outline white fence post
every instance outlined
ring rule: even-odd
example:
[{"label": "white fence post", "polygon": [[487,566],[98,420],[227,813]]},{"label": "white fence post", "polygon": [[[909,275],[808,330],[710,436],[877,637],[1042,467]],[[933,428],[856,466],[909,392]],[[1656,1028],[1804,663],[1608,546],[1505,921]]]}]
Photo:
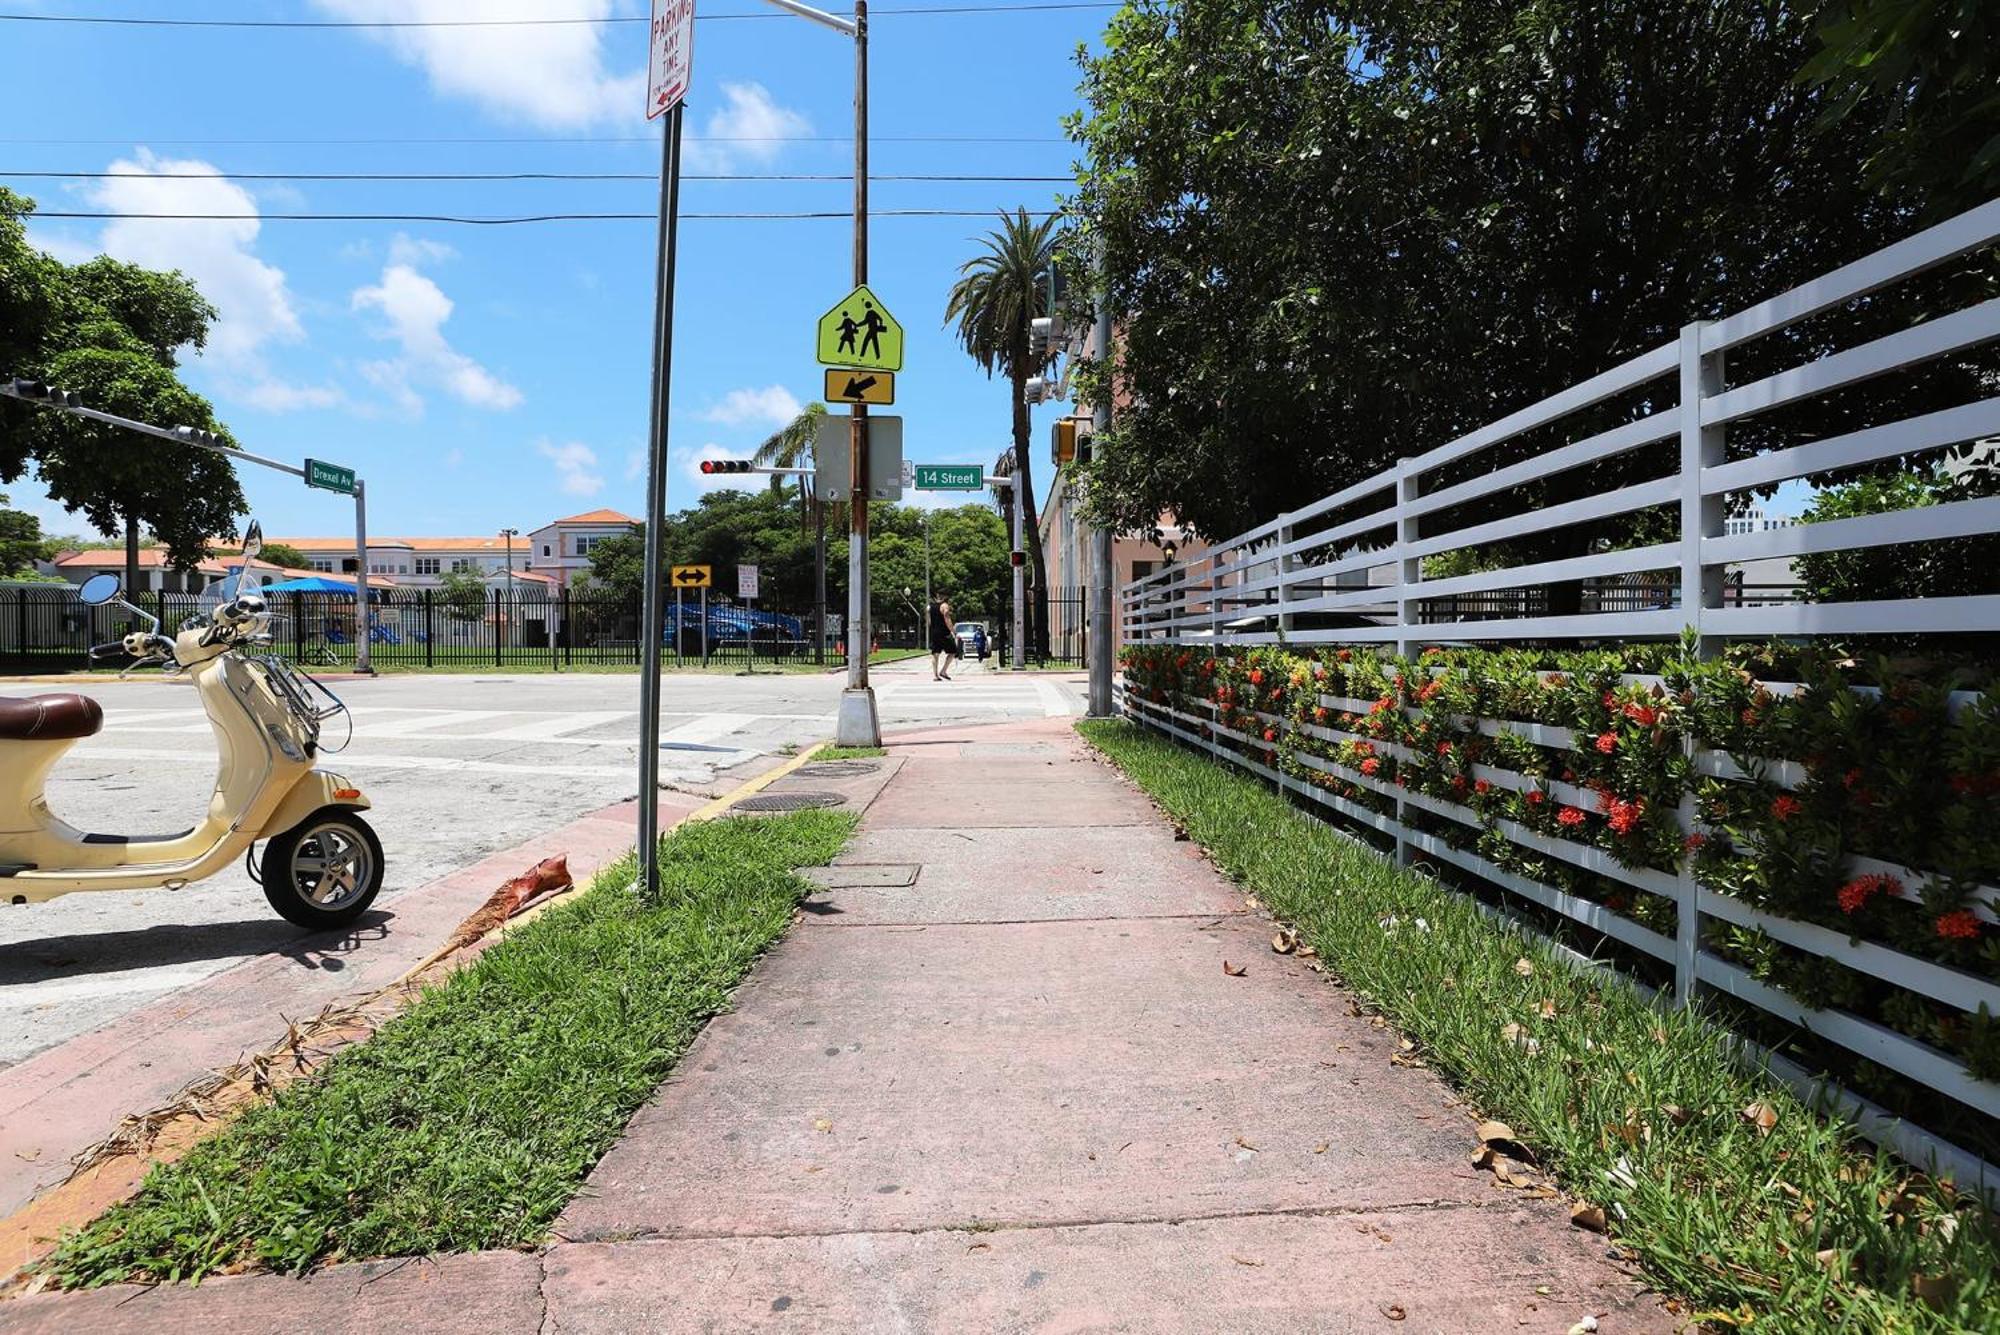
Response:
[{"label": "white fence post", "polygon": [[[1398,577],[1396,652],[1405,659],[1410,658],[1421,641],[1412,632],[1420,618],[1420,602],[1414,595],[1422,577],[1422,560],[1409,554],[1418,537],[1419,519],[1408,507],[1418,499],[1420,470],[1415,460],[1407,457],[1398,460],[1395,469],[1395,545],[1393,549]],[[1400,795],[1403,791],[1399,786],[1395,806],[1396,831],[1395,856],[1399,865],[1407,865],[1414,860],[1414,847],[1405,836],[1409,828],[1409,806]]]},{"label": "white fence post", "polygon": [[1287,643],[1294,626],[1294,615],[1287,609],[1291,598],[1291,575],[1296,567],[1294,557],[1286,550],[1291,544],[1295,530],[1287,515],[1281,517],[1277,530],[1278,556],[1274,573],[1277,579],[1278,608],[1277,625],[1281,644]]},{"label": "white fence post", "polygon": [[[1694,633],[1696,655],[1708,659],[1720,651],[1719,639],[1704,634],[1705,610],[1721,606],[1723,569],[1704,564],[1703,540],[1724,535],[1725,497],[1704,495],[1701,470],[1725,462],[1725,426],[1702,426],[1702,401],[1724,390],[1724,353],[1702,354],[1702,334],[1708,322],[1695,322],[1683,327],[1679,342],[1680,583],[1682,612]],[[1691,1005],[1699,991],[1698,969],[1702,935],[1698,885],[1685,861],[1678,872],[1674,995],[1677,1006]],[[1682,800],[1680,813],[1684,827],[1689,829],[1696,810],[1691,797]]]}]

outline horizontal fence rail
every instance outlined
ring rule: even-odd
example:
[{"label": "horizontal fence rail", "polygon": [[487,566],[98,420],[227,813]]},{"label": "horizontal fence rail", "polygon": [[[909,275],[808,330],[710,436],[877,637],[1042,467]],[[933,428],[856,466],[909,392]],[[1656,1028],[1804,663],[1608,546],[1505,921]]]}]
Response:
[{"label": "horizontal fence rail", "polygon": [[[1806,702],[1809,687],[1773,671],[1739,674],[1755,695],[1736,723],[1716,702],[1736,687],[1718,670],[1741,642],[1775,643],[1792,656],[1822,645],[1992,670],[2000,634],[2000,573],[1953,546],[2000,536],[2000,486],[1973,486],[1964,498],[1794,526],[1729,526],[1778,484],[1834,485],[1870,469],[1991,477],[2000,447],[2000,301],[1979,300],[1991,282],[1946,283],[1954,264],[1991,264],[2000,235],[1998,200],[1729,317],[1700,323],[1584,382],[1124,586],[1118,598],[1126,664],[1117,698],[1127,718],[1277,784],[1334,826],[1517,912],[1685,1004],[1699,1000],[1748,1035],[1771,1069],[1908,1157],[1989,1192],[2000,1189],[2000,868],[1956,865],[1942,838],[1889,859],[1848,824],[1822,848],[1759,847],[1719,812],[1840,807],[1863,768],[1834,773],[1810,755],[1761,753],[1745,739],[1763,702]],[[1431,674],[1513,670],[1525,648],[1549,657],[1649,646],[1654,658],[1695,664],[1686,673],[1614,672],[1603,703],[1659,715],[1672,783],[1646,812],[1688,852],[1672,858],[1619,856],[1604,813],[1638,820],[1607,779],[1574,779],[1620,739],[1512,712],[1442,717],[1418,695]],[[2000,691],[1937,696],[1938,764],[1954,770],[1939,827],[1979,832],[2000,816],[2000,758],[1982,752]],[[1815,922],[1719,889],[1700,861],[1712,840],[1755,862],[1803,866],[1856,902]],[[1968,566],[1949,593],[1809,589],[1785,568],[1799,558],[1855,553]],[[1280,706],[1250,671],[1325,672],[1407,672],[1379,696],[1293,683]],[[1921,723],[1874,686],[1843,684],[1815,718],[1866,717],[1891,730]],[[1847,916],[1878,894],[1921,931],[1889,939],[1851,925]],[[1417,753],[1411,736],[1470,739],[1476,763]],[[1869,1072],[1861,1092],[1827,1083],[1824,1071]],[[1862,1000],[1834,985],[1857,975],[1871,992]],[[1523,812],[1562,810],[1563,822],[1523,819]],[[1874,1096],[1892,1085],[1905,1095],[1893,1108]]]}]

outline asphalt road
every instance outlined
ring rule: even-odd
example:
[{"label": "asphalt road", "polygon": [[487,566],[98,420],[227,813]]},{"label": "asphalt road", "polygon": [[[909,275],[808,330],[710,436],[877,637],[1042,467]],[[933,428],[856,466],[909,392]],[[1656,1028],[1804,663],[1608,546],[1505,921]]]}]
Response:
[{"label": "asphalt road", "polygon": [[[378,906],[455,869],[635,794],[638,678],[634,675],[494,675],[390,676],[336,684],[356,720],[352,744],[324,764],[359,781],[375,805],[370,817],[386,848],[387,882]],[[0,906],[0,1070],[258,954],[299,950],[300,933],[271,911],[241,867],[185,889],[76,894],[35,906]],[[47,795],[55,813],[85,831],[140,834],[188,828],[206,808],[214,771],[213,736],[187,685],[137,677],[127,682],[0,683],[0,696],[79,688],[104,704],[108,721],[100,736],[80,742],[55,770]],[[689,675],[668,676],[662,696],[662,777],[673,785],[701,789],[727,783],[732,769],[830,736],[842,677]],[[934,683],[922,661],[875,671],[883,728],[999,721],[1082,713],[1082,679],[990,673],[962,664],[951,683]]]}]

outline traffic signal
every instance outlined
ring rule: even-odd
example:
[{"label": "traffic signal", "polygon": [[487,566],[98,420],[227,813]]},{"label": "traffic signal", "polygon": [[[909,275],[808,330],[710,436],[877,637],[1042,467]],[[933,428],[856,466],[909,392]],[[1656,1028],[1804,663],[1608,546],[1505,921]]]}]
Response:
[{"label": "traffic signal", "polygon": [[1055,401],[1058,392],[1056,381],[1048,377],[1032,377],[1025,382],[1023,395],[1025,403],[1034,404]]},{"label": "traffic signal", "polygon": [[700,470],[704,475],[749,473],[755,466],[752,460],[718,460],[711,459],[701,461]]},{"label": "traffic signal", "polygon": [[234,449],[219,433],[187,426],[178,426],[173,429],[173,434],[184,443],[214,449]]},{"label": "traffic signal", "polygon": [[1029,353],[1032,361],[1042,363],[1053,360],[1059,349],[1064,332],[1062,321],[1059,313],[1031,320],[1029,327]]},{"label": "traffic signal", "polygon": [[9,381],[5,387],[5,392],[10,396],[63,408],[82,407],[81,394],[49,386],[38,380],[16,378]]},{"label": "traffic signal", "polygon": [[1076,418],[1062,418],[1051,425],[1052,462],[1059,468],[1072,462],[1077,456],[1078,431]]}]

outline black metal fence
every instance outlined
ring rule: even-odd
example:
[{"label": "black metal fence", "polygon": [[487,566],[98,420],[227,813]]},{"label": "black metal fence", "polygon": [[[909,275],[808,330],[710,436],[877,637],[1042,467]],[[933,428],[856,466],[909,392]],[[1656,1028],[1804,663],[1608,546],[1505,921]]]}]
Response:
[{"label": "black metal fence", "polygon": [[[353,595],[327,592],[271,592],[273,650],[307,667],[334,668],[353,665],[365,638],[373,665],[405,668],[550,667],[638,664],[641,614],[638,597],[601,593],[521,591],[457,598],[440,589],[371,589],[366,624],[360,624]],[[670,667],[719,662],[840,665],[847,649],[836,617],[819,633],[814,614],[685,598],[669,605],[660,631]],[[86,607],[68,585],[0,585],[0,669],[12,672],[61,672],[87,666],[90,645],[113,642],[137,621],[128,610],[115,606]],[[218,600],[212,595],[142,592],[130,597],[131,603],[158,618],[169,635],[187,617],[211,610]],[[914,648],[919,642],[917,625],[893,616],[874,625],[876,648]]]},{"label": "black metal fence", "polygon": [[[1081,586],[1056,586],[1051,588],[1047,602],[1047,626],[1045,635],[1037,636],[1031,623],[1027,637],[1030,643],[1027,663],[1037,666],[1084,666],[1087,656],[1087,591]],[[999,629],[1001,665],[1011,667],[1014,660],[1011,639],[1011,614],[1004,615]],[[1035,601],[1031,594],[1028,615],[1031,619],[1035,612]]]}]

